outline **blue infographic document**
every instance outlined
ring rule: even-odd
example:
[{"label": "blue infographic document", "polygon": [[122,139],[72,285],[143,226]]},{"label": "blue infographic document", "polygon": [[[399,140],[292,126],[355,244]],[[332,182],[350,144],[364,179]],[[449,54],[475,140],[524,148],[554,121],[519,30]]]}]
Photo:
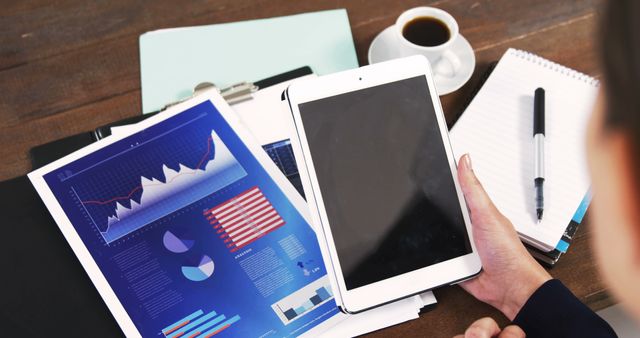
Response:
[{"label": "blue infographic document", "polygon": [[[276,180],[212,101],[206,100],[165,119],[159,120],[122,139],[46,167],[29,175],[103,296],[114,294],[138,334],[147,337],[283,337],[299,335],[338,313],[314,232]],[[103,278],[108,283],[109,292],[105,292],[96,280]],[[113,312],[125,333],[129,334],[119,315]],[[91,259],[81,257],[86,248]],[[79,237],[81,245],[73,242]]]}]

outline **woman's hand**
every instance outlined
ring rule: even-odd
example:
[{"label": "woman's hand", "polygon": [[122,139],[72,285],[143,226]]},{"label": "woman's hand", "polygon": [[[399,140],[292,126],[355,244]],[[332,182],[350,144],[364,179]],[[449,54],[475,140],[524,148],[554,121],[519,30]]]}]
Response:
[{"label": "woman's hand", "polygon": [[463,335],[458,335],[453,338],[490,338],[494,337],[501,338],[525,338],[525,334],[521,328],[515,325],[508,326],[503,329],[500,329],[496,322],[490,318],[486,317],[476,321],[470,325]]},{"label": "woman's hand", "polygon": [[458,178],[470,212],[474,241],[484,269],[477,278],[461,283],[462,287],[476,298],[495,307],[512,321],[532,294],[551,277],[529,254],[521,242],[511,222],[499,212],[485,191],[473,172],[470,158],[468,154],[460,159],[458,166]]}]

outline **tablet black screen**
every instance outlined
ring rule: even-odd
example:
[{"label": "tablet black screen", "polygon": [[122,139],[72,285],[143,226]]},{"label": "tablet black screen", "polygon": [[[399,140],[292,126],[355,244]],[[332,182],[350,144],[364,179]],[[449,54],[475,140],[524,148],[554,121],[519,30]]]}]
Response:
[{"label": "tablet black screen", "polygon": [[455,188],[425,77],[420,76],[301,104],[299,108],[346,284],[348,290],[356,288],[470,253],[471,249]]}]

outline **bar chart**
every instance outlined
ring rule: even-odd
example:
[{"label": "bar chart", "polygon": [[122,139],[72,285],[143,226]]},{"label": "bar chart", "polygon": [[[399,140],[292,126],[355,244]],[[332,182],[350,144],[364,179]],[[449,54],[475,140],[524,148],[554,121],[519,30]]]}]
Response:
[{"label": "bar chart", "polygon": [[204,215],[216,231],[227,247],[232,253],[243,247],[248,245],[272,232],[285,224],[284,220],[263,193],[259,187],[256,186],[222,203],[215,207],[205,211]]},{"label": "bar chart", "polygon": [[305,315],[317,307],[332,299],[333,297],[328,277],[326,275],[285,297],[272,305],[272,308],[284,324],[286,325]]},{"label": "bar chart", "polygon": [[210,311],[209,313],[205,314],[203,310],[199,310],[191,314],[162,329],[162,334],[167,338],[209,338],[229,328],[233,324],[240,320],[240,316],[236,315],[232,317],[228,318],[225,315],[216,313],[216,311]]}]

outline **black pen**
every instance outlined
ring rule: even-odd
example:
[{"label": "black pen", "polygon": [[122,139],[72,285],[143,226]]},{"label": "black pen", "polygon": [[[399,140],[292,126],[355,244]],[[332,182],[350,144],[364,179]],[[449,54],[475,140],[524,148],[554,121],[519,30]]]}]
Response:
[{"label": "black pen", "polygon": [[534,104],[534,128],[533,132],[534,136],[534,153],[534,160],[535,172],[534,181],[536,194],[535,199],[535,204],[538,221],[539,223],[542,219],[544,207],[543,185],[545,180],[544,175],[544,151],[545,129],[545,91],[541,88],[537,88],[535,91]]}]

